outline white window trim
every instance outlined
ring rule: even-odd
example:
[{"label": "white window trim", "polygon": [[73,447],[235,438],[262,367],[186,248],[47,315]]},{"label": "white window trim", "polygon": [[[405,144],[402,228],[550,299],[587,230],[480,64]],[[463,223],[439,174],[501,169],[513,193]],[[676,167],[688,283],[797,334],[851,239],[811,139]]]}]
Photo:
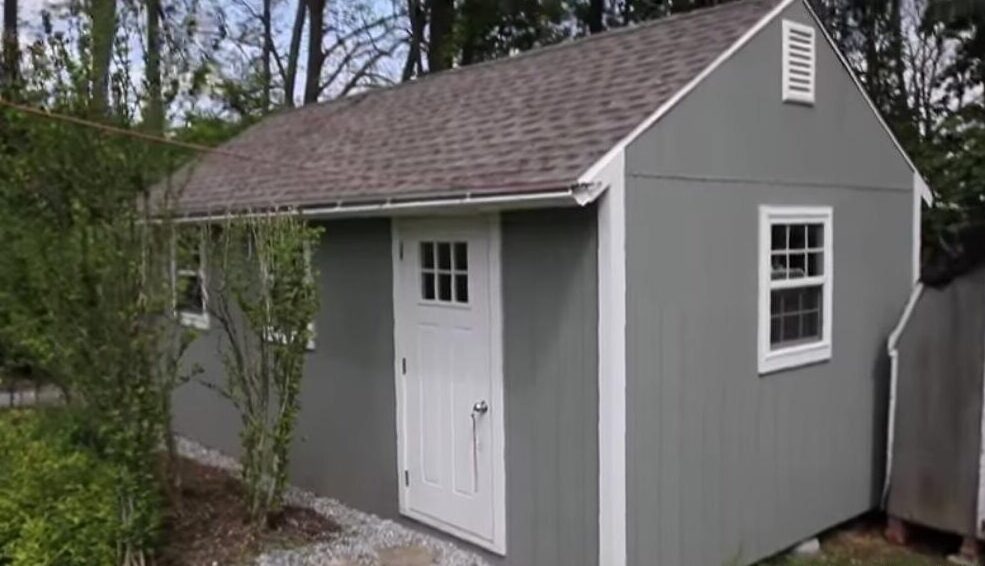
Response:
[{"label": "white window trim", "polygon": [[[809,105],[814,105],[816,96],[817,66],[817,46],[816,33],[814,27],[784,19],[782,25],[782,102],[791,102]],[[788,55],[790,51],[790,37],[792,31],[810,36],[811,47],[810,92],[804,92],[790,89],[790,61]]]},{"label": "white window trim", "polygon": [[[210,326],[210,319],[208,311],[208,287],[207,280],[205,235],[203,232],[199,245],[199,264],[197,269],[179,269],[177,265],[177,235],[172,240],[171,260],[173,293],[173,309],[177,316],[179,323],[185,326],[201,330],[208,330]],[[202,313],[181,310],[177,309],[177,298],[178,278],[184,276],[197,276],[202,286],[203,308]]]},{"label": "white window trim", "polygon": [[[759,267],[758,372],[762,374],[798,367],[827,360],[832,357],[833,297],[833,211],[831,207],[761,206],[759,221]],[[771,228],[774,223],[822,223],[824,227],[824,272],[822,276],[802,280],[797,283],[822,283],[822,337],[820,341],[772,350],[770,342],[770,291],[776,287],[793,286],[783,282],[775,286],[770,278],[771,262]]]}]

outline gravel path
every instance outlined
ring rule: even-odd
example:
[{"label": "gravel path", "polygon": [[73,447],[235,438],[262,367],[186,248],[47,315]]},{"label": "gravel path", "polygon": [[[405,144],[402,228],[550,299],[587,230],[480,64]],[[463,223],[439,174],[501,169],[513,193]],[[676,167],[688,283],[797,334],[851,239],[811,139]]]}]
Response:
[{"label": "gravel path", "polygon": [[[424,566],[428,564],[439,566],[485,566],[486,562],[474,553],[466,551],[449,542],[419,532],[392,521],[350,508],[333,499],[319,496],[295,487],[288,487],[285,499],[288,504],[311,509],[340,525],[341,534],[330,542],[315,544],[287,550],[275,550],[263,554],[257,560],[258,566],[339,566],[362,565],[389,566]],[[203,464],[235,471],[240,467],[235,459],[180,436],[177,440],[178,453]]]}]

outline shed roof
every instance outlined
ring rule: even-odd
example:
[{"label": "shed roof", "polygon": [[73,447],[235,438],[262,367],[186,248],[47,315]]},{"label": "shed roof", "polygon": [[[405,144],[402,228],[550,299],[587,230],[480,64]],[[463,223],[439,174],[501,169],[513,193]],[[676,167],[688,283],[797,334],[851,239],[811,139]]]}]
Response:
[{"label": "shed roof", "polygon": [[414,81],[272,115],[222,146],[228,152],[259,157],[255,160],[238,159],[221,152],[206,154],[190,169],[181,183],[181,207],[185,213],[204,213],[227,209],[325,206],[340,202],[369,202],[390,199],[524,193],[575,188],[580,175],[696,77],[777,5],[777,0],[740,0],[727,4],[526,52],[520,55],[430,75]]}]

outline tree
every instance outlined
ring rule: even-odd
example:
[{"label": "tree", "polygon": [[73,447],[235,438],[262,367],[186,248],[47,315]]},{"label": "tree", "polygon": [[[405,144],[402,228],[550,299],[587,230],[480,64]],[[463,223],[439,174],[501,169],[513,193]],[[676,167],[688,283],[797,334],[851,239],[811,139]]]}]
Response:
[{"label": "tree", "polygon": [[18,0],[5,0],[3,14],[3,25],[2,42],[3,56],[1,78],[0,82],[10,91],[19,80],[19,64],[20,54],[18,27]]},{"label": "tree", "polygon": [[109,96],[111,65],[117,26],[116,0],[91,0],[89,4],[89,15],[91,22],[91,61],[90,112],[91,116],[102,119],[108,117],[109,111]]},{"label": "tree", "polygon": [[155,133],[163,133],[165,120],[161,70],[161,23],[162,13],[161,0],[146,0],[146,47],[145,56],[146,98],[144,122],[147,129]]}]

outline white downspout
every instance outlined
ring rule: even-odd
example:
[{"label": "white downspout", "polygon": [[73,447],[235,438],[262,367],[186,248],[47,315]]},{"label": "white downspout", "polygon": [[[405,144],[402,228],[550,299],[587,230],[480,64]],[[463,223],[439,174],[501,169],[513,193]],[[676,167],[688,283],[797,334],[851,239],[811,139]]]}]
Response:
[{"label": "white downspout", "polygon": [[899,322],[890,335],[887,344],[887,349],[890,360],[890,386],[887,431],[885,476],[881,499],[882,506],[886,506],[890,487],[890,482],[893,465],[893,453],[895,430],[898,378],[898,342],[903,332],[906,328],[914,310],[924,290],[924,283],[917,282],[914,286]]}]

